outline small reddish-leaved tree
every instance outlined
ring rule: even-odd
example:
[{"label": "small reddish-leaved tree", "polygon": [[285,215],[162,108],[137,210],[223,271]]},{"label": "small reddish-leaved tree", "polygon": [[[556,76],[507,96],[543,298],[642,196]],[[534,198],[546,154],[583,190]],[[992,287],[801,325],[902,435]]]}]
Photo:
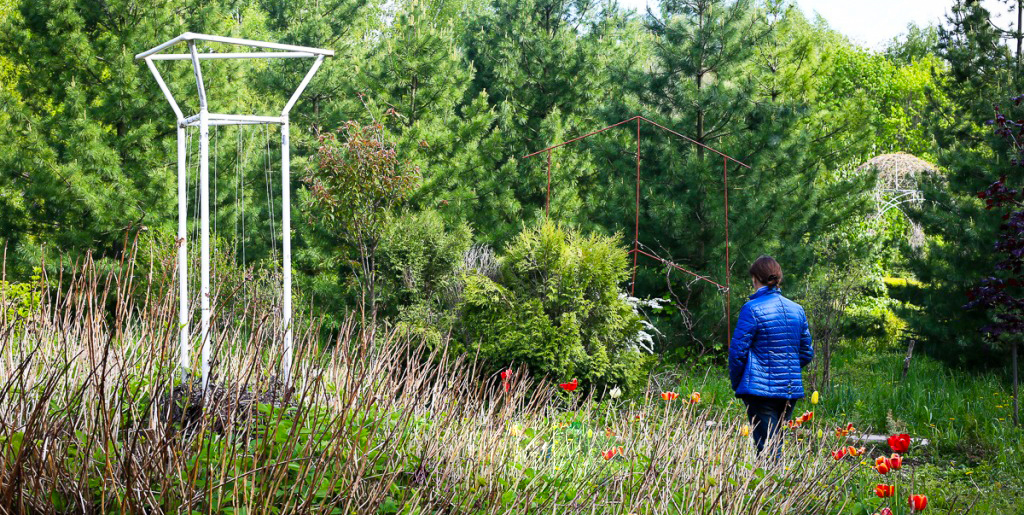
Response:
[{"label": "small reddish-leaved tree", "polygon": [[[969,301],[965,308],[984,308],[991,312],[994,322],[983,327],[982,331],[990,340],[1009,345],[1011,353],[1013,383],[1014,423],[1020,425],[1019,412],[1018,349],[1024,333],[1024,193],[1007,185],[1007,177],[1003,175],[977,196],[985,201],[987,210],[1003,210],[1002,219],[994,249],[1001,258],[992,274],[967,293]],[[995,133],[1004,139],[1009,146],[1012,166],[1024,168],[1024,120],[1012,120],[996,105],[996,117],[988,122],[995,127]],[[1020,106],[1024,99],[1024,95],[1012,99],[1013,106]]]},{"label": "small reddish-leaved tree", "polygon": [[366,126],[350,121],[336,131],[320,135],[316,161],[305,179],[310,188],[312,203],[320,217],[319,221],[358,254],[359,270],[358,276],[364,313],[368,312],[371,320],[376,318],[376,254],[389,218],[414,190],[419,180],[418,168],[399,158],[395,145],[384,140],[382,125],[376,123]]}]

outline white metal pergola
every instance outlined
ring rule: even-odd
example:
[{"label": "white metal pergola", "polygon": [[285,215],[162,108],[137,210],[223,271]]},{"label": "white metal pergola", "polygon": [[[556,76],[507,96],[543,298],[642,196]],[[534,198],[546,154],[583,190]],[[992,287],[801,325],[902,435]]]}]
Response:
[{"label": "white metal pergola", "polygon": [[[284,333],[282,371],[285,381],[290,382],[293,352],[292,345],[293,337],[291,295],[291,279],[289,114],[299,97],[321,65],[325,57],[335,54],[330,50],[187,32],[137,55],[135,59],[144,59],[177,118],[178,223],[179,313],[179,364],[185,374],[190,368],[187,246],[186,127],[199,127],[200,137],[199,161],[201,273],[201,355],[202,383],[204,390],[209,383],[211,336],[210,322],[212,314],[210,292],[209,150],[209,126],[214,125],[234,125],[277,124],[281,126],[282,246],[283,291],[282,320]],[[249,59],[253,58],[314,58],[313,64],[278,116],[265,116],[213,113],[209,112],[200,61],[210,59]],[[189,116],[184,115],[153,61],[163,60],[188,60],[192,62],[198,92],[199,113]],[[261,50],[246,52],[198,52],[196,42],[209,42],[243,46]],[[187,43],[189,54],[161,53],[165,50],[180,43]]]}]

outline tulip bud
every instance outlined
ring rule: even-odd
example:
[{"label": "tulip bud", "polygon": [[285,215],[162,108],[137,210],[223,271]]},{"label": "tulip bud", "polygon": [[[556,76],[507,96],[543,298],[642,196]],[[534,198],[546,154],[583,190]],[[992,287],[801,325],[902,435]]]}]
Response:
[{"label": "tulip bud", "polygon": [[750,426],[748,425],[743,425],[740,431],[741,436],[745,437],[749,436],[750,432]]},{"label": "tulip bud", "polygon": [[810,399],[811,404],[815,405],[819,403],[820,398],[819,393],[818,391],[814,391],[811,396],[811,401]]}]

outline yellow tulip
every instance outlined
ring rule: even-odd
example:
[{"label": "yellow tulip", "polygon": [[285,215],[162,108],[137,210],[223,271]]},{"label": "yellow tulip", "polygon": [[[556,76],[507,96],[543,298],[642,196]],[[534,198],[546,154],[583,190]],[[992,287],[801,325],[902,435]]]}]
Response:
[{"label": "yellow tulip", "polygon": [[820,396],[818,391],[814,391],[811,396],[810,402],[813,405],[819,404]]},{"label": "yellow tulip", "polygon": [[749,436],[750,432],[750,426],[748,425],[743,425],[740,431],[741,436],[745,437]]}]

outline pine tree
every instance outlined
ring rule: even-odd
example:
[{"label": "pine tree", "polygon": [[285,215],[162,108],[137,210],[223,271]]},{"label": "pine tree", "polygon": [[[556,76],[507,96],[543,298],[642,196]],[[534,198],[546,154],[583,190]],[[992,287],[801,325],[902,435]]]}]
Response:
[{"label": "pine tree", "polygon": [[991,361],[993,349],[984,342],[979,331],[989,321],[982,311],[964,311],[967,291],[976,285],[993,267],[997,258],[990,249],[996,240],[1000,220],[992,218],[976,195],[1002,174],[1020,182],[1020,171],[1009,166],[1004,158],[990,158],[999,144],[983,124],[992,117],[992,103],[1011,96],[1012,89],[1021,82],[1013,65],[1015,58],[1002,43],[1001,34],[990,24],[988,11],[977,2],[963,1],[955,5],[939,33],[939,53],[948,68],[948,79],[942,81],[942,91],[952,102],[935,106],[941,120],[952,120],[932,126],[939,149],[938,162],[947,172],[924,185],[925,203],[915,215],[929,237],[924,252],[912,262],[914,272],[925,285],[922,291],[922,304],[928,307],[927,312],[911,319],[911,329],[929,344],[930,352],[950,360],[979,364]]},{"label": "pine tree", "polygon": [[[654,37],[654,57],[634,89],[656,121],[750,164],[750,170],[729,162],[731,268],[734,309],[743,303],[747,280],[744,267],[760,254],[775,254],[791,273],[787,288],[799,289],[800,271],[807,271],[815,256],[812,238],[837,226],[840,220],[864,208],[864,201],[850,201],[851,195],[866,188],[865,182],[842,180],[828,174],[841,164],[835,152],[819,149],[819,143],[850,129],[829,127],[820,123],[826,117],[815,102],[814,63],[823,57],[810,56],[806,41],[775,39],[779,30],[797,31],[796,21],[787,22],[782,10],[770,21],[748,1],[693,0],[663,2],[660,17],[649,16],[648,25]],[[723,194],[723,157],[642,125],[641,168],[640,240],[650,251],[725,285],[725,214]],[[706,353],[724,347],[723,295],[712,285],[679,274],[666,278],[660,266],[647,267],[638,280],[638,293],[659,295],[667,289],[679,308],[674,344]],[[595,204],[590,216],[613,228],[632,226],[632,202]],[[596,186],[590,198],[631,199],[634,181],[609,177],[602,188]],[[628,169],[634,157],[612,147],[602,157],[618,169]]]}]

